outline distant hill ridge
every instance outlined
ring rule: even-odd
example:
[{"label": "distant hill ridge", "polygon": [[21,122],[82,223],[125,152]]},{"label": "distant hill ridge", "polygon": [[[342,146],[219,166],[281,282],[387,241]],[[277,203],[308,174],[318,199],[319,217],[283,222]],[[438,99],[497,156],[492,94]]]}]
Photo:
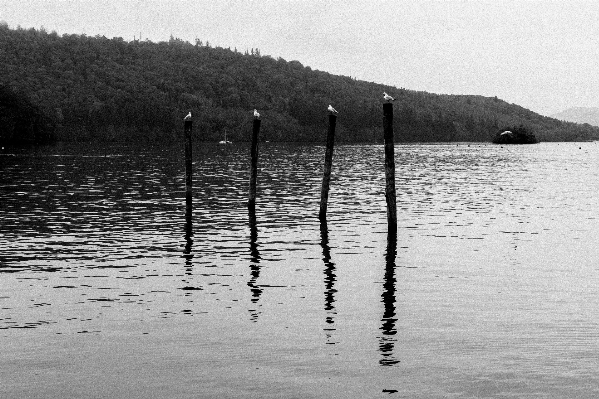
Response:
[{"label": "distant hill ridge", "polygon": [[[225,131],[232,142],[248,140],[251,129],[252,109],[258,109],[263,118],[261,138],[272,141],[323,141],[326,130],[326,110],[329,103],[338,110],[337,137],[340,142],[382,142],[382,92],[386,91],[395,97],[395,136],[397,142],[458,141],[489,141],[502,127],[523,125],[543,141],[599,139],[599,128],[559,121],[492,97],[432,94],[363,81],[312,69],[300,63],[260,54],[258,49],[241,53],[236,50],[213,48],[199,40],[194,44],[173,37],[167,42],[125,41],[121,38],[90,37],[83,35],[61,35],[33,29],[12,29],[0,24],[0,85],[29,104],[55,127],[54,137],[60,140],[172,141],[181,139],[182,117],[191,111],[194,116],[194,135],[200,140],[221,141]],[[8,108],[0,103],[0,116],[11,128],[0,129],[0,142],[29,136],[34,129],[10,121],[13,115],[28,115],[22,112],[7,112]]]},{"label": "distant hill ridge", "polygon": [[599,107],[573,107],[553,115],[550,117],[560,120],[584,124],[585,123],[595,126],[599,126]]}]

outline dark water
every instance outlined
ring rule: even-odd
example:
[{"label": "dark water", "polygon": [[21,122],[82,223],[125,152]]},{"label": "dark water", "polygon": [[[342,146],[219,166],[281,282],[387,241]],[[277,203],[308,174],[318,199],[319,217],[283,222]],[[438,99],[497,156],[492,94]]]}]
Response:
[{"label": "dark water", "polygon": [[327,224],[317,221],[324,146],[264,143],[261,147],[257,211],[251,218],[246,206],[249,171],[249,146],[213,146],[195,147],[193,216],[189,224],[185,217],[183,152],[181,147],[86,146],[72,145],[25,150],[5,149],[0,158],[0,398],[282,397],[287,398],[373,397],[438,398],[520,397],[527,398],[597,397],[599,393],[599,247],[596,242],[599,235],[599,145],[591,142],[508,147],[474,144],[396,146],[399,230],[397,242],[387,237],[382,146],[338,146],[335,152]]}]

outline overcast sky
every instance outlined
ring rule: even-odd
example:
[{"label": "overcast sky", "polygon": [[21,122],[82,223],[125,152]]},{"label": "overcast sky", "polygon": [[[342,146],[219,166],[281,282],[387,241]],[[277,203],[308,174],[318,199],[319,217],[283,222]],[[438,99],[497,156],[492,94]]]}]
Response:
[{"label": "overcast sky", "polygon": [[495,96],[548,116],[570,107],[599,107],[599,2],[570,0],[558,1],[396,1],[255,0],[0,0],[0,19],[13,28],[45,27],[46,31],[123,37],[126,41],[141,37],[155,42],[168,40],[171,35],[192,42],[197,38],[216,46],[236,48],[240,51],[257,47],[265,55],[298,61],[312,68],[409,89],[437,93]]}]

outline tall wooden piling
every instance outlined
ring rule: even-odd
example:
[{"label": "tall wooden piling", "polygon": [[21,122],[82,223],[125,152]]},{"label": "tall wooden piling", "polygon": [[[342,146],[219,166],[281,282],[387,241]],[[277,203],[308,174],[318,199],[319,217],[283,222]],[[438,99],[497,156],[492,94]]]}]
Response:
[{"label": "tall wooden piling", "polygon": [[250,211],[255,211],[256,192],[257,180],[258,147],[258,140],[261,122],[260,117],[254,115],[252,136],[251,145],[251,160],[250,173],[249,194],[248,207]]},{"label": "tall wooden piling", "polygon": [[396,193],[395,182],[395,171],[394,148],[393,119],[393,105],[390,101],[383,104],[383,125],[384,131],[385,165],[386,186],[385,193],[387,208],[388,232],[395,234],[397,229]]},{"label": "tall wooden piling", "polygon": [[184,131],[185,153],[185,174],[186,196],[186,219],[191,221],[192,203],[192,127],[193,123],[190,117],[188,120],[187,117],[184,121]]},{"label": "tall wooden piling", "polygon": [[329,119],[325,157],[324,171],[321,192],[319,219],[323,220],[326,219],[326,215],[327,211],[331,171],[332,167],[332,161],[334,149],[334,143],[336,123],[337,116],[332,111],[329,115]]}]

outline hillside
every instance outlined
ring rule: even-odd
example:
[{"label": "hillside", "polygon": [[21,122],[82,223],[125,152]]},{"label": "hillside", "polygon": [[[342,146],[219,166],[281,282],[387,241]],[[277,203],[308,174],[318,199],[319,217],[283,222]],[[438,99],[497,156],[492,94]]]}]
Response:
[{"label": "hillside", "polygon": [[[127,42],[120,38],[90,37],[83,35],[59,35],[41,30],[10,29],[0,25],[0,91],[25,99],[31,108],[52,122],[54,137],[60,140],[170,141],[180,138],[182,118],[190,109],[194,115],[194,135],[201,140],[221,140],[225,130],[230,140],[248,140],[252,110],[256,107],[263,116],[261,138],[273,141],[322,141],[326,130],[326,107],[331,103],[339,112],[337,131],[340,142],[382,142],[382,91],[395,95],[395,141],[489,141],[498,130],[506,126],[524,125],[542,141],[599,139],[599,128],[568,123],[545,117],[499,99],[477,96],[440,95],[392,87],[313,70],[297,61],[287,61],[261,55],[259,50],[243,51],[211,47],[198,40],[193,44],[173,38],[168,42],[133,41]],[[11,117],[4,103],[0,103],[0,116],[4,115],[0,141],[25,139],[36,140],[32,128],[24,129],[7,122]]]},{"label": "hillside", "polygon": [[599,126],[599,108],[593,107],[575,107],[563,111],[552,116],[552,118],[565,121],[578,123],[582,124],[586,123],[595,126]]}]

